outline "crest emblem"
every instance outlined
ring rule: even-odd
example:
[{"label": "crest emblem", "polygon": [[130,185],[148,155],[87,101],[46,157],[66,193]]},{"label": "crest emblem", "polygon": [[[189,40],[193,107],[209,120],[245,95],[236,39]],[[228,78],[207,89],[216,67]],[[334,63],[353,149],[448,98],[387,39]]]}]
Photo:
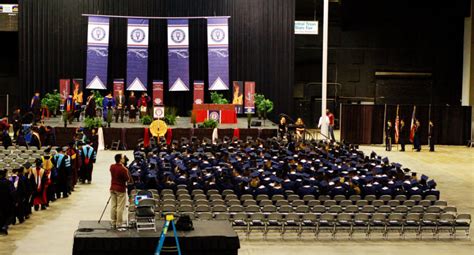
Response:
[{"label": "crest emblem", "polygon": [[217,121],[219,121],[219,113],[217,112],[211,112],[209,115],[210,119]]},{"label": "crest emblem", "polygon": [[211,36],[212,40],[216,42],[220,42],[224,40],[226,35],[225,34],[224,30],[223,30],[220,28],[216,28],[211,31]]},{"label": "crest emblem", "polygon": [[141,43],[145,38],[145,34],[143,30],[141,29],[134,29],[133,31],[132,29],[131,36],[130,34],[132,41],[133,41],[137,43]]},{"label": "crest emblem", "polygon": [[103,40],[105,38],[106,34],[105,30],[101,27],[94,27],[91,32],[91,36],[94,40],[99,41]]},{"label": "crest emblem", "polygon": [[184,41],[186,36],[183,30],[179,29],[176,29],[172,31],[171,35],[171,39],[176,43],[180,43]]}]

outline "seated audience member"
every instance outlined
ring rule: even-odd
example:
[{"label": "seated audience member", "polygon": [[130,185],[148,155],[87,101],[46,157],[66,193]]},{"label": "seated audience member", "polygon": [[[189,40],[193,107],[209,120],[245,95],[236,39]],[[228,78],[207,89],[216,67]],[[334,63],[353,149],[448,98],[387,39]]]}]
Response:
[{"label": "seated audience member", "polygon": [[296,135],[297,141],[305,140],[304,139],[305,127],[304,123],[301,118],[298,118],[295,124],[296,126]]}]

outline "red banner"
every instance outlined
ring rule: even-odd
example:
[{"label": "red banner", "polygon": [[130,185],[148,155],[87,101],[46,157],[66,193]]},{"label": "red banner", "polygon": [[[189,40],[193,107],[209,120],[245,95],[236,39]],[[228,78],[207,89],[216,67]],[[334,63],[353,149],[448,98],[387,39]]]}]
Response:
[{"label": "red banner", "polygon": [[235,109],[237,114],[242,114],[243,112],[243,92],[244,90],[242,81],[233,81],[233,98],[232,105],[233,103],[235,105]]},{"label": "red banner", "polygon": [[66,100],[70,93],[70,80],[68,79],[60,79],[60,87],[59,89],[61,97],[61,104],[63,104],[65,100]]},{"label": "red banner", "polygon": [[202,81],[194,81],[194,96],[193,103],[196,104],[203,104],[204,102],[204,82]]},{"label": "red banner", "polygon": [[124,80],[122,79],[115,79],[113,83],[113,96],[115,99],[118,95],[120,90],[121,91],[124,92]]},{"label": "red banner", "polygon": [[245,84],[245,90],[244,107],[245,113],[251,113],[251,114],[255,113],[255,103],[254,99],[255,93],[255,82],[251,81],[246,81]]},{"label": "red banner", "polygon": [[163,106],[164,104],[163,87],[164,89],[163,81],[156,80],[154,81],[153,82],[153,105],[156,106]]}]

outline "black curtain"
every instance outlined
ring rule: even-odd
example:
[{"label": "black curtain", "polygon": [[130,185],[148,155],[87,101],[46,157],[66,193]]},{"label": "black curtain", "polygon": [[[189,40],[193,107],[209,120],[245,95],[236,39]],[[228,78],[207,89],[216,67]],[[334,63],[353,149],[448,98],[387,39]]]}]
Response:
[{"label": "black curtain", "polygon": [[[470,138],[471,126],[471,114],[472,108],[469,106],[436,106],[422,105],[416,107],[415,117],[420,121],[421,144],[428,144],[428,123],[431,118],[435,128],[434,137],[436,144],[455,145],[465,145]],[[385,105],[349,105],[344,104],[342,107],[341,126],[341,138],[351,143],[364,144],[380,144],[384,142],[384,119]],[[407,135],[406,140],[408,141],[410,127],[413,110],[413,105],[399,105],[399,112],[400,120],[404,120],[407,131]],[[391,120],[393,128],[395,124],[397,105],[386,105],[386,121]]]},{"label": "black curtain", "polygon": [[[294,71],[294,37],[293,33],[295,0],[133,0],[20,0],[19,42],[21,103],[25,105],[36,89],[43,94],[57,88],[60,78],[81,78],[85,77],[87,19],[80,14],[126,15],[145,16],[232,16],[229,22],[230,30],[230,80],[256,81],[256,93],[262,93],[275,102],[274,116],[281,112],[292,113],[292,90]],[[166,20],[151,20],[150,25],[149,68],[149,80],[160,79],[167,83],[168,72],[167,59]],[[206,24],[205,20],[190,20],[190,80],[204,80],[208,88],[207,49]],[[125,78],[126,68],[126,19],[115,19],[111,18],[108,78],[108,89],[112,88],[113,78]],[[192,108],[192,88],[190,92],[165,92],[165,105],[177,107],[181,114],[185,114]],[[224,95],[230,99],[232,94],[228,90]],[[205,100],[210,101],[208,92]]]}]

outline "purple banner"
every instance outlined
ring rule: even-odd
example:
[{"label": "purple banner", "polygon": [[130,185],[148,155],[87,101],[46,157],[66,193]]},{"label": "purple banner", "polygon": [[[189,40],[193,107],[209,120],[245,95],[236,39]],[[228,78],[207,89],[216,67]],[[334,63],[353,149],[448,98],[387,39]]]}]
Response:
[{"label": "purple banner", "polygon": [[168,57],[169,79],[169,91],[189,91],[189,35],[188,20],[182,19],[184,20],[168,20]]},{"label": "purple banner", "polygon": [[208,19],[208,59],[209,81],[209,90],[229,90],[229,60],[228,37],[228,18],[220,18],[218,19]]},{"label": "purple banner", "polygon": [[109,18],[103,17],[89,17],[88,29],[87,50],[86,85],[86,89],[107,89],[107,79],[108,57],[109,35]]},{"label": "purple banner", "polygon": [[127,91],[147,91],[147,83],[148,55],[149,21],[145,19],[128,19],[127,42]]}]

